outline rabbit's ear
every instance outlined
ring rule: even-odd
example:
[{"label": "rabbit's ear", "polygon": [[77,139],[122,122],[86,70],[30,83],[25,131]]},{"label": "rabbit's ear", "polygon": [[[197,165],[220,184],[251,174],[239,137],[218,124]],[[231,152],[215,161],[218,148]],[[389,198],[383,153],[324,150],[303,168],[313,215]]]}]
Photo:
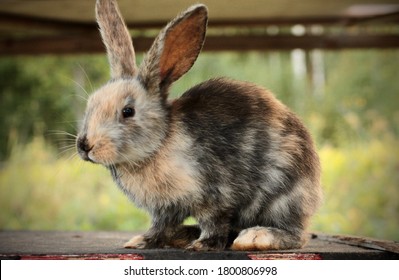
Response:
[{"label": "rabbit's ear", "polygon": [[115,0],[97,0],[96,5],[96,17],[99,25],[102,38],[107,50],[108,57],[110,65],[112,78],[129,77],[135,76],[137,73],[137,69],[135,61],[135,54],[131,37],[121,15]]},{"label": "rabbit's ear", "polygon": [[194,5],[178,16],[167,25],[160,33],[155,40],[141,66],[140,75],[146,87],[150,89],[160,89],[164,98],[167,94],[167,90],[172,83],[178,79],[190,69],[200,53],[205,37],[207,22],[207,8],[203,5]]}]

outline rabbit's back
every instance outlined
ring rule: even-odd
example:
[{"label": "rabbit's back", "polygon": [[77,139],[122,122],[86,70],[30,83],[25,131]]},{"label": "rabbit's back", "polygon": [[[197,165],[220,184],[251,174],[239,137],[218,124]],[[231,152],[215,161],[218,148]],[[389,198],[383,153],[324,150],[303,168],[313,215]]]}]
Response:
[{"label": "rabbit's back", "polygon": [[187,133],[192,139],[191,153],[195,155],[198,162],[201,183],[204,195],[204,201],[196,212],[210,211],[214,208],[225,208],[234,226],[238,229],[256,225],[275,226],[280,220],[288,227],[300,227],[306,218],[312,215],[318,204],[320,195],[319,190],[319,161],[309,134],[298,118],[292,113],[269,92],[262,88],[252,84],[224,79],[213,79],[192,88],[172,104],[172,115],[178,118]]}]

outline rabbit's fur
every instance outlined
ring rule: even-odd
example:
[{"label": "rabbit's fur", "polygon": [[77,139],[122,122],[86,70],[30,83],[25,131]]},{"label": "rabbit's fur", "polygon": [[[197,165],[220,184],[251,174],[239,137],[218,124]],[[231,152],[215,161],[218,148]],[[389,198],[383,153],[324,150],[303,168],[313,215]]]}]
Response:
[{"label": "rabbit's fur", "polygon": [[[128,31],[117,7],[116,1],[98,0],[96,8],[98,20],[111,67],[111,80],[91,96],[88,102],[84,121],[77,142],[77,149],[83,159],[104,165],[109,169],[116,183],[136,205],[145,209],[152,215],[152,226],[146,233],[132,238],[125,246],[129,248],[146,248],[179,247],[196,250],[224,249],[229,246],[235,250],[257,250],[301,248],[306,240],[305,230],[321,199],[319,160],[311,138],[301,121],[268,91],[254,84],[222,78],[209,80],[190,89],[179,98],[172,101],[167,100],[169,86],[191,68],[201,49],[205,36],[207,21],[207,8],[202,5],[192,6],[168,24],[159,34],[140,67],[136,67],[133,45]],[[198,226],[183,226],[182,221],[192,215],[198,222]]]}]

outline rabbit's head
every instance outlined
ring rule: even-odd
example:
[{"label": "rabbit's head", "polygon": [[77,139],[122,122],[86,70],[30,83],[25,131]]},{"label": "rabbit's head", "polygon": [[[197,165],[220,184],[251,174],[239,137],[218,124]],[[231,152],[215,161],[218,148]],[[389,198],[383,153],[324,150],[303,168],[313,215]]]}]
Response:
[{"label": "rabbit's head", "polygon": [[170,115],[167,100],[169,86],[190,69],[197,57],[202,47],[205,36],[207,21],[207,10],[205,6],[199,5],[192,6],[173,20],[160,32],[140,66],[136,66],[133,44],[128,30],[120,14],[115,0],[98,0],[96,6],[96,14],[102,38],[106,47],[111,71],[111,80],[89,97],[82,127],[77,140],[77,148],[80,155],[83,159],[108,166],[126,162],[134,165],[156,152],[168,133]]}]

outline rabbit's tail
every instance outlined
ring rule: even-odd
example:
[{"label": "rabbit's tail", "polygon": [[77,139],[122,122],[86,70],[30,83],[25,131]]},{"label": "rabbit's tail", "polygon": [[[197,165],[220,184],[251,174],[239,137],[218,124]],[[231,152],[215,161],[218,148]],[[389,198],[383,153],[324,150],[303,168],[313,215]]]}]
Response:
[{"label": "rabbit's tail", "polygon": [[231,246],[232,250],[246,251],[259,250],[274,250],[302,248],[306,243],[307,239],[305,237],[301,232],[297,234],[289,232],[285,230],[269,227],[260,227],[258,226],[242,230]]}]

